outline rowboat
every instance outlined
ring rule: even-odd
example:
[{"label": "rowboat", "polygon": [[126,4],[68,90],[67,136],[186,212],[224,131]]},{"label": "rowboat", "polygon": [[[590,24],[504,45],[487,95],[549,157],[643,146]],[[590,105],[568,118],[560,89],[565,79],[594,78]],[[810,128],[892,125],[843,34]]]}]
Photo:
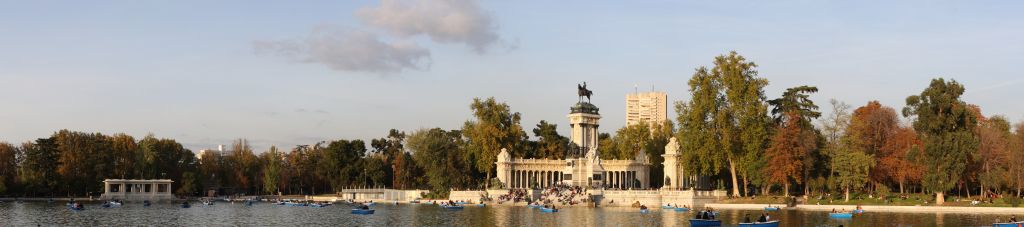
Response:
[{"label": "rowboat", "polygon": [[853,213],[831,213],[829,214],[830,218],[845,219],[851,218],[853,217]]},{"label": "rowboat", "polygon": [[856,209],[858,210],[854,210],[853,213],[856,214],[861,214],[865,212],[865,210],[861,209]]},{"label": "rowboat", "polygon": [[995,227],[1019,227],[1024,226],[1024,221],[1020,221],[1016,222],[998,223],[993,223],[992,226]]},{"label": "rowboat", "polygon": [[191,206],[191,205],[187,203],[184,203],[179,206],[182,208],[190,208]]},{"label": "rowboat", "polygon": [[477,207],[484,207],[487,205],[485,204],[476,204]]},{"label": "rowboat", "polygon": [[441,206],[449,210],[460,210],[464,208],[463,206],[455,205],[443,205]]},{"label": "rowboat", "polygon": [[548,213],[558,212],[558,209],[548,208],[541,207],[541,209],[540,207],[541,212]]},{"label": "rowboat", "polygon": [[690,209],[685,207],[678,207],[673,209],[676,211],[679,212],[686,212],[690,211]]},{"label": "rowboat", "polygon": [[660,208],[664,209],[672,209],[675,207],[671,206],[665,205]]},{"label": "rowboat", "polygon": [[775,220],[773,221],[764,222],[744,223],[740,223],[738,224],[742,227],[775,227],[779,226],[780,221],[779,220]]},{"label": "rowboat", "polygon": [[704,227],[721,226],[721,220],[716,220],[696,219],[690,219],[690,225],[693,227]]},{"label": "rowboat", "polygon": [[649,213],[650,212],[649,209],[640,209],[640,213],[645,214]]},{"label": "rowboat", "polygon": [[528,205],[527,206],[527,207],[532,208],[540,208],[543,206],[539,205],[530,204]]},{"label": "rowboat", "polygon": [[777,207],[772,207],[768,206],[770,207],[765,207],[764,210],[767,211],[777,211],[780,209]]},{"label": "rowboat", "polygon": [[375,210],[369,209],[352,209],[351,212],[353,214],[358,214],[365,215],[374,214],[375,212]]}]

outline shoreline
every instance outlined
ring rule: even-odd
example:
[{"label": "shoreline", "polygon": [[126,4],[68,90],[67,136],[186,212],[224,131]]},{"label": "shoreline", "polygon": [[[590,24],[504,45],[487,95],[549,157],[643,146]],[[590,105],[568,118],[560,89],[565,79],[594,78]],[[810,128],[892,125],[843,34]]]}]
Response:
[{"label": "shoreline", "polygon": [[[861,205],[862,209],[866,212],[880,212],[903,213],[973,213],[996,214],[1020,214],[1024,213],[1024,207],[976,207],[954,206],[891,206],[869,205]],[[833,210],[842,210],[851,211],[856,209],[856,205],[798,205],[795,207],[782,207],[781,210],[825,211],[823,212],[829,212]],[[769,204],[725,204],[709,203],[704,206],[716,209],[743,210],[762,210]],[[784,204],[771,204],[777,206]]]}]

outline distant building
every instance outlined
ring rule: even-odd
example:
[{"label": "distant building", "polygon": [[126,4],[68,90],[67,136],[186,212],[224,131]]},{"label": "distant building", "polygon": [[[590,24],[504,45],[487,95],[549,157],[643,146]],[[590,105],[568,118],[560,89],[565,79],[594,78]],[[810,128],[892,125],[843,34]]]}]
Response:
[{"label": "distant building", "polygon": [[174,199],[171,186],[173,181],[169,179],[104,179],[104,192],[100,198],[104,200],[113,200],[111,199],[138,201],[141,200],[149,200],[154,201]]},{"label": "distant building", "polygon": [[209,153],[213,153],[219,156],[225,156],[229,155],[229,153],[224,151],[224,145],[218,145],[218,147],[216,150],[212,149],[202,149],[195,153],[197,160],[202,161],[202,157],[206,154]]},{"label": "distant building", "polygon": [[663,92],[639,92],[637,93],[631,93],[626,95],[626,121],[627,125],[632,125],[641,122],[647,122],[650,124],[659,124],[667,119],[667,93]]}]

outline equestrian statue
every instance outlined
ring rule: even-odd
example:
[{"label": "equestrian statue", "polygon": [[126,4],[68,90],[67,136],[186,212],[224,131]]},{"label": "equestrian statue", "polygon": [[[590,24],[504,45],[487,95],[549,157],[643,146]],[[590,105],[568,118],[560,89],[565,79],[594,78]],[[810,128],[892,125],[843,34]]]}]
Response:
[{"label": "equestrian statue", "polygon": [[584,96],[585,97],[587,98],[587,102],[590,102],[591,96],[593,92],[592,91],[587,89],[586,81],[585,83],[584,81],[582,85],[578,84],[578,88],[579,102],[582,102]]}]

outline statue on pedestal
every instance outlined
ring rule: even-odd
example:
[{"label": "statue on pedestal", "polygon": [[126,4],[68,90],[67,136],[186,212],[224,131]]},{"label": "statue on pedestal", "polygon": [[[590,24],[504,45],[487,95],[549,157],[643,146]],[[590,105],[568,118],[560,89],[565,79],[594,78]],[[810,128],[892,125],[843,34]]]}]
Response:
[{"label": "statue on pedestal", "polygon": [[591,94],[592,96],[592,91],[587,89],[586,81],[585,83],[584,81],[582,85],[578,84],[578,88],[579,102],[582,102],[582,98],[585,97],[587,98],[587,102],[590,102]]}]

